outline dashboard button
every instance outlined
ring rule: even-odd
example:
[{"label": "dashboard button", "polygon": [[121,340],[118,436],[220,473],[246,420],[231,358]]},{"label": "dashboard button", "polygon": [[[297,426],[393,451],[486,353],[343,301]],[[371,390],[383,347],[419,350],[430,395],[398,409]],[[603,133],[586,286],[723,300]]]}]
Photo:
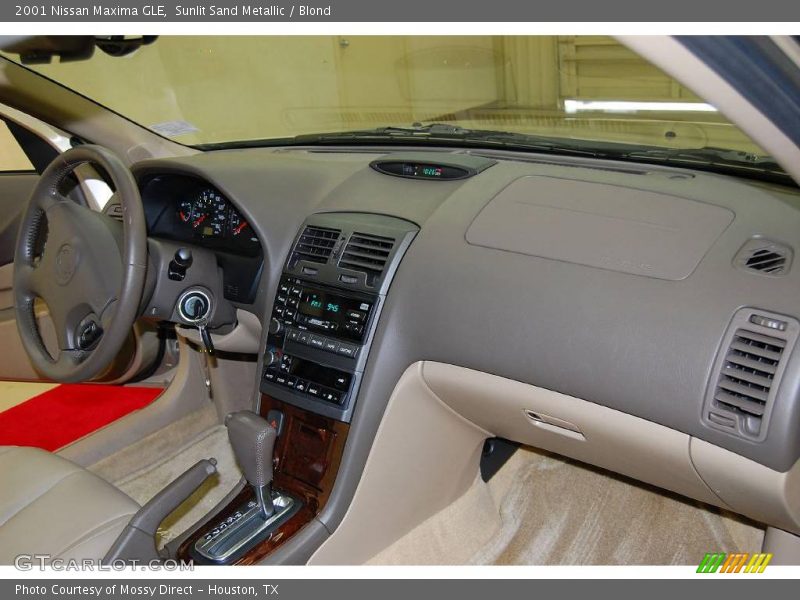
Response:
[{"label": "dashboard button", "polygon": [[311,334],[305,331],[299,331],[297,341],[302,344],[309,345],[310,345],[310,340]]},{"label": "dashboard button", "polygon": [[338,345],[338,343],[334,340],[328,339],[325,341],[324,348],[325,350],[331,352],[336,352]]},{"label": "dashboard button", "polygon": [[300,379],[298,379],[294,386],[296,391],[300,392],[301,393],[305,393],[307,390],[309,384],[306,380]]},{"label": "dashboard button", "polygon": [[285,307],[282,305],[276,305],[273,310],[273,314],[278,317],[283,317],[283,316],[285,312]]},{"label": "dashboard button", "polygon": [[345,375],[335,377],[337,378],[334,381],[334,385],[337,389],[342,391],[346,391],[349,385],[350,377]]},{"label": "dashboard button", "polygon": [[351,309],[346,312],[346,317],[352,321],[361,322],[365,320],[366,316],[364,312],[353,310]]},{"label": "dashboard button", "polygon": [[360,336],[363,332],[363,325],[359,324],[360,323],[347,322],[344,327],[346,331],[354,333]]},{"label": "dashboard button", "polygon": [[340,342],[337,345],[336,353],[353,359],[356,355],[359,347],[352,344],[344,343]]},{"label": "dashboard button", "polygon": [[298,341],[298,340],[300,333],[299,331],[295,329],[290,329],[287,336],[290,341]]},{"label": "dashboard button", "polygon": [[299,304],[299,298],[295,297],[289,297],[287,300],[287,306],[293,308],[298,308]]},{"label": "dashboard button", "polygon": [[290,290],[290,296],[294,296],[295,297],[300,298],[302,294],[302,288],[295,286],[293,286]]},{"label": "dashboard button", "polygon": [[290,376],[288,380],[286,386],[292,388],[296,388],[296,386],[298,382],[298,378],[293,376]]},{"label": "dashboard button", "polygon": [[327,389],[323,389],[321,394],[321,398],[329,402],[338,402],[338,395],[335,391]]},{"label": "dashboard button", "polygon": [[273,369],[266,369],[263,374],[263,378],[265,381],[274,382],[276,378],[277,374],[277,371]]},{"label": "dashboard button", "polygon": [[324,349],[327,338],[314,334],[310,334],[309,345],[316,348]]},{"label": "dashboard button", "polygon": [[275,383],[281,385],[285,386],[288,382],[288,380],[289,376],[283,373],[277,373],[275,379]]},{"label": "dashboard button", "polygon": [[287,295],[289,293],[290,287],[287,283],[283,282],[281,282],[279,286],[278,292],[281,294]]},{"label": "dashboard button", "polygon": [[287,303],[288,297],[286,294],[278,294],[276,297],[276,304],[280,304],[284,305]]},{"label": "dashboard button", "polygon": [[292,320],[293,322],[296,317],[296,310],[287,307],[285,310],[284,315],[287,320]]},{"label": "dashboard button", "polygon": [[320,385],[312,382],[309,382],[307,389],[307,393],[312,396],[320,397],[322,390]]}]

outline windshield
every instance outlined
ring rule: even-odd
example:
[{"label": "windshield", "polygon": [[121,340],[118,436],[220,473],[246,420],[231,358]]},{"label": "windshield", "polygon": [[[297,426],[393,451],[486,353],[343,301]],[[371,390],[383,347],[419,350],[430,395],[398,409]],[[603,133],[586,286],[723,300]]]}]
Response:
[{"label": "windshield", "polygon": [[477,129],[606,142],[619,142],[675,149],[723,148],[762,156],[762,151],[709,104],[612,38],[563,36],[364,36],[210,37],[166,36],[126,57],[113,58],[98,50],[90,60],[31,66],[32,69],[173,140],[190,145],[275,140],[299,135],[439,123]]}]

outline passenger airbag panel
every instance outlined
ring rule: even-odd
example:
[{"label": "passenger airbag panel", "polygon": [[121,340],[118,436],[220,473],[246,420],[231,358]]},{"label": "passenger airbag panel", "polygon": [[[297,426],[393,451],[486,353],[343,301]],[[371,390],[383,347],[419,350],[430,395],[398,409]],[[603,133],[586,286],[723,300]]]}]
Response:
[{"label": "passenger airbag panel", "polygon": [[480,213],[467,231],[466,239],[470,244],[611,270],[669,280],[683,280],[692,273],[714,242],[733,220],[734,213],[725,208],[665,194],[605,184],[538,176],[528,176],[517,179],[497,195]]}]

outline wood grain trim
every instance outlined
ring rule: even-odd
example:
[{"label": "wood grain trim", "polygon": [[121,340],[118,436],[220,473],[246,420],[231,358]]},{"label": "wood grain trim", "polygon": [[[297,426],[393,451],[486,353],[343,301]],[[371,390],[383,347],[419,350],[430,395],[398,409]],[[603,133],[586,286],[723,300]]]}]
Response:
[{"label": "wood grain trim", "polygon": [[[274,455],[274,488],[292,495],[302,501],[302,508],[268,538],[259,544],[233,564],[240,565],[256,564],[287,541],[311,521],[322,509],[330,496],[340,466],[349,428],[347,424],[300,409],[266,395],[261,395],[260,414],[265,418],[270,410],[280,410],[284,415],[283,431],[277,440]],[[189,550],[199,538],[203,536],[221,520],[225,519],[244,503],[255,497],[249,485],[213,518],[188,537],[178,549],[177,560],[192,560]]]}]

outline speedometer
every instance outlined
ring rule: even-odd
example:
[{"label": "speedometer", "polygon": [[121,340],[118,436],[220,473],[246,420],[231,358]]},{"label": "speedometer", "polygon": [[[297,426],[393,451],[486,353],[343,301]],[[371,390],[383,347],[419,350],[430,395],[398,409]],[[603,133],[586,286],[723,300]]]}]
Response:
[{"label": "speedometer", "polygon": [[226,200],[218,193],[211,189],[207,189],[200,192],[195,201],[192,216],[191,225],[195,229],[204,237],[222,237],[225,231],[227,219],[228,206]]}]

